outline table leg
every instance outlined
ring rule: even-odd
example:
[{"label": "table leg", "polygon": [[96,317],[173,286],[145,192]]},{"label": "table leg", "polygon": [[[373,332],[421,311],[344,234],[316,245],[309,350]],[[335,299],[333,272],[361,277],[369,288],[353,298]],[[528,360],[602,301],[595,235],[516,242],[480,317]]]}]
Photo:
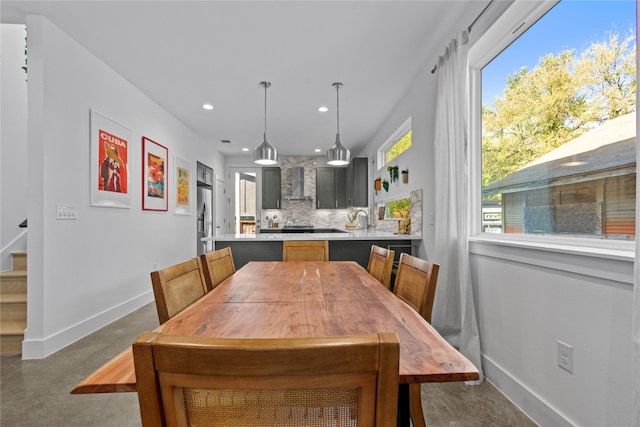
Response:
[{"label": "table leg", "polygon": [[397,427],[410,427],[410,403],[409,388],[409,384],[399,384],[398,403],[397,423]]}]

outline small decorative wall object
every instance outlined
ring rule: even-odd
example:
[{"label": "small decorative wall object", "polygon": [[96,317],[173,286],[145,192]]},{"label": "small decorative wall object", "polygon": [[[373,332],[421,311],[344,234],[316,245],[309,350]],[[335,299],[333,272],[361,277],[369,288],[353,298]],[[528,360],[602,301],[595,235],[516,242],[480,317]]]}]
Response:
[{"label": "small decorative wall object", "polygon": [[398,166],[388,166],[387,169],[389,172],[390,178],[390,182],[392,183],[398,180],[399,175],[398,173],[399,169]]},{"label": "small decorative wall object", "polygon": [[402,183],[407,184],[409,179],[409,170],[407,169],[403,169],[401,173],[402,173]]},{"label": "small decorative wall object", "polygon": [[382,187],[382,181],[381,177],[379,177],[375,179],[374,183],[374,187],[376,195],[378,194]]},{"label": "small decorative wall object", "polygon": [[407,216],[398,221],[398,234],[410,234],[411,232],[411,218]]},{"label": "small decorative wall object", "polygon": [[387,181],[386,179],[382,181],[382,187],[384,188],[385,192],[388,192],[389,186],[389,181]]},{"label": "small decorative wall object", "polygon": [[130,178],[129,163],[129,151],[131,140],[131,130],[115,122],[92,109],[90,115],[90,124],[91,130],[90,145],[91,160],[90,169],[90,202],[92,206],[119,208],[131,208],[131,189],[129,185]]},{"label": "small decorative wall object", "polygon": [[167,182],[168,160],[168,152],[167,148],[146,137],[143,137],[142,176],[142,210],[168,211],[168,190]]},{"label": "small decorative wall object", "polygon": [[175,209],[174,213],[180,215],[191,215],[191,164],[188,162],[176,156],[174,161],[175,167],[174,175]]}]

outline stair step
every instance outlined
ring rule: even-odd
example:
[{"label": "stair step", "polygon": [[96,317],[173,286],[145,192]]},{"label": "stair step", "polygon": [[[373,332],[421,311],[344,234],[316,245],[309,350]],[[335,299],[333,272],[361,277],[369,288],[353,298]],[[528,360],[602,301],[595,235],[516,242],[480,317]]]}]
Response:
[{"label": "stair step", "polygon": [[27,298],[26,294],[0,294],[0,324],[4,324],[6,322],[15,322],[26,321],[27,315]]},{"label": "stair step", "polygon": [[13,271],[27,271],[27,251],[14,251],[16,252],[11,252],[12,258]]},{"label": "stair step", "polygon": [[26,294],[27,290],[27,275],[26,271],[15,271],[10,271],[0,272],[0,294],[9,294],[22,293]]},{"label": "stair step", "polygon": [[26,328],[26,322],[2,322],[0,325],[0,354],[5,355],[19,355],[22,351],[22,342],[24,339],[24,331]]}]

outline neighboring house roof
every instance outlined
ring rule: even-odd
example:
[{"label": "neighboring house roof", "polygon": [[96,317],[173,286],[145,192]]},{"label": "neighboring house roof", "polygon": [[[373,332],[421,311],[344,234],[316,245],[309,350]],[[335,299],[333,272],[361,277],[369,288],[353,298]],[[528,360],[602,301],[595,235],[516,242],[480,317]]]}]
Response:
[{"label": "neighboring house roof", "polygon": [[634,112],[608,121],[594,129],[542,156],[522,168],[483,188],[483,196],[499,193],[507,193],[566,184],[632,173],[636,172],[636,113]]}]

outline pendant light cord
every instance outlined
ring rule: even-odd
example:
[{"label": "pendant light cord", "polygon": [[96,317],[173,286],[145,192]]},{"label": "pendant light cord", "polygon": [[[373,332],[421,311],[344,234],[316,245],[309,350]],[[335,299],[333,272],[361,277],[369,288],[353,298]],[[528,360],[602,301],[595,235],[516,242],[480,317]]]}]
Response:
[{"label": "pendant light cord", "polygon": [[264,138],[266,141],[267,127],[267,88],[271,86],[271,82],[265,81],[261,82],[261,83],[265,89],[265,99],[264,112],[265,110],[264,117]]},{"label": "pendant light cord", "polygon": [[342,84],[342,83],[337,82],[333,84],[336,88],[337,100],[337,110],[336,108],[337,114],[337,132],[339,135],[340,131],[340,124],[339,105],[339,89]]}]

